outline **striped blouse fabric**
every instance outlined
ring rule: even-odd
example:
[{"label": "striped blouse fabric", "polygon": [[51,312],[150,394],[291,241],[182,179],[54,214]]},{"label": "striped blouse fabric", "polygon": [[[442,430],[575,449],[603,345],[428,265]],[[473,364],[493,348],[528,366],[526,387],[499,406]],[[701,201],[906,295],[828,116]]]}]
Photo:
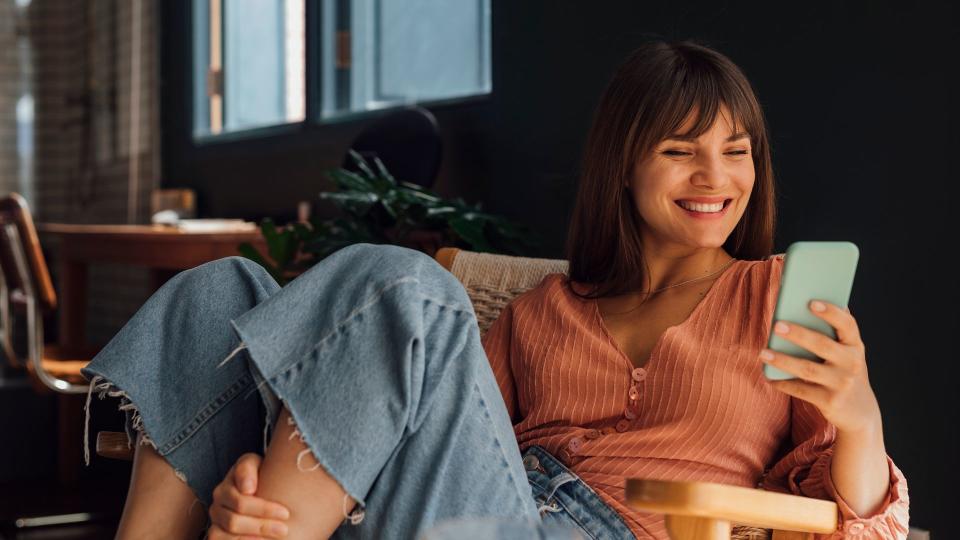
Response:
[{"label": "striped blouse fabric", "polygon": [[685,321],[665,329],[644,367],[635,368],[604,326],[596,301],[577,298],[569,288],[585,292],[563,274],[553,273],[509,303],[483,337],[483,345],[509,411],[521,450],[537,444],[559,458],[621,516],[638,539],[668,539],[663,515],[636,511],[625,505],[625,478],[713,482],[762,489],[837,501],[841,520],[836,533],[816,535],[817,539],[854,538],[887,539],[905,538],[908,530],[908,495],[905,477],[888,456],[891,484],[884,506],[872,516],[858,516],[838,494],[831,481],[829,471],[836,430],[812,404],[779,392],[766,382],[758,354],[768,340],[783,264],[783,255],[763,260],[737,260],[725,270]]}]

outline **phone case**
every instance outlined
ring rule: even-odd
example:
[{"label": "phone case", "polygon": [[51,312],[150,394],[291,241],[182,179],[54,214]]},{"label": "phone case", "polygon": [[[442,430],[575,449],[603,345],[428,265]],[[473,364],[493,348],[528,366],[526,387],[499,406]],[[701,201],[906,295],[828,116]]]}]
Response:
[{"label": "phone case", "polygon": [[[795,323],[820,332],[836,339],[835,329],[829,324],[809,310],[809,302],[814,299],[824,300],[843,308],[847,308],[859,256],[859,249],[854,243],[843,241],[800,241],[790,245],[785,254],[784,267],[774,315],[772,320],[767,348],[794,356],[822,362],[816,355],[772,332],[772,325],[779,320]],[[796,378],[794,376],[764,363],[764,373],[767,378],[779,380]]]}]

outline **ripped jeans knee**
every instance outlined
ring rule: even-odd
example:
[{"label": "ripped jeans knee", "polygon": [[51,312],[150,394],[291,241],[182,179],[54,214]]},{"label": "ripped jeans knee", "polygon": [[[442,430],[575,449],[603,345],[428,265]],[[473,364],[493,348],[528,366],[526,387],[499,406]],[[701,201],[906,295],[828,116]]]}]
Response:
[{"label": "ripped jeans knee", "polygon": [[[85,465],[90,466],[89,439],[90,406],[93,393],[98,391],[98,398],[102,400],[107,396],[120,398],[119,410],[130,413],[130,428],[139,435],[137,444],[147,444],[157,451],[157,446],[144,430],[142,419],[139,411],[127,394],[99,375],[93,377],[90,383],[85,405],[84,437],[83,441]],[[131,440],[129,431],[127,431],[128,441],[128,448],[133,448],[134,441]]]},{"label": "ripped jeans knee", "polygon": [[[321,467],[319,460],[312,466],[308,467],[301,466],[301,462],[303,458],[311,454],[311,450],[306,446],[306,442],[300,430],[292,416],[288,411],[286,423],[294,429],[287,438],[291,441],[295,436],[305,447],[298,452],[296,464],[298,470],[304,472],[309,472],[317,470]],[[353,525],[357,525],[364,519],[365,513],[365,509],[358,504],[351,512],[347,512],[348,500],[351,496],[345,492],[342,503],[342,513],[345,521]]]}]

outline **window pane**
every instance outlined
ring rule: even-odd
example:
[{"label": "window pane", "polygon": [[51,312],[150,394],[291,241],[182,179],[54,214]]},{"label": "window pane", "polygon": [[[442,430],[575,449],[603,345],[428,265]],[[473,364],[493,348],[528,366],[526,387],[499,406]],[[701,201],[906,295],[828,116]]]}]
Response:
[{"label": "window pane", "polygon": [[196,66],[204,66],[195,70],[195,132],[204,135],[302,121],[304,117],[304,0],[194,0],[194,17]]},{"label": "window pane", "polygon": [[490,0],[324,0],[323,19],[323,97],[322,116],[329,117],[399,104],[462,97],[490,92]]}]

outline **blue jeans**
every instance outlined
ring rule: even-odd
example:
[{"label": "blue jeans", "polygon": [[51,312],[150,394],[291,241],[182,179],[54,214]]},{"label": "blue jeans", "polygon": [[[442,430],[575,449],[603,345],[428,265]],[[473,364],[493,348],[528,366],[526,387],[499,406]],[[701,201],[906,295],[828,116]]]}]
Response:
[{"label": "blue jeans", "polygon": [[288,409],[302,441],[319,463],[359,503],[334,536],[338,538],[443,538],[453,528],[463,540],[467,530],[479,535],[494,522],[498,536],[569,538],[632,538],[626,526],[593,492],[541,449],[530,449],[540,466],[526,470],[506,408],[482,347],[472,304],[460,282],[428,255],[398,246],[355,244],[336,252],[281,289],[262,267],[241,257],[228,257],[179,273],[158,290],[82,372],[91,382],[91,395],[119,397],[128,438],[153,446],[206,506],[211,503],[213,490],[239,456],[247,452],[263,453],[282,406]]}]

